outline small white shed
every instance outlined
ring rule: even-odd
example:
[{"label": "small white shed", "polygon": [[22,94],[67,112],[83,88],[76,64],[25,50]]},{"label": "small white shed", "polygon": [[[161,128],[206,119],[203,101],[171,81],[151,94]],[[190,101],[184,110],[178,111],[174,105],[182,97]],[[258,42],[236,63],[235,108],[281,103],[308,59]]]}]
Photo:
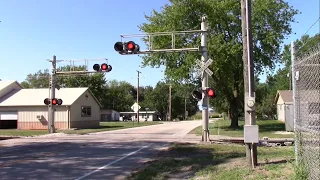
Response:
[{"label": "small white shed", "polygon": [[294,120],[293,116],[294,114],[293,99],[293,95],[291,90],[279,90],[276,95],[275,100],[277,107],[277,119],[283,122],[285,122],[286,127],[286,131],[293,131],[294,129]]}]

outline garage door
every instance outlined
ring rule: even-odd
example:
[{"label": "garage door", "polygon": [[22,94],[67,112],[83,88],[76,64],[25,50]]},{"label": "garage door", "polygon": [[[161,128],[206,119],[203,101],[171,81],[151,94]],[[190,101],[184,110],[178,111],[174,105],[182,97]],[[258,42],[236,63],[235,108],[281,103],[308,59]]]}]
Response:
[{"label": "garage door", "polygon": [[18,113],[16,112],[0,112],[0,120],[18,120]]}]

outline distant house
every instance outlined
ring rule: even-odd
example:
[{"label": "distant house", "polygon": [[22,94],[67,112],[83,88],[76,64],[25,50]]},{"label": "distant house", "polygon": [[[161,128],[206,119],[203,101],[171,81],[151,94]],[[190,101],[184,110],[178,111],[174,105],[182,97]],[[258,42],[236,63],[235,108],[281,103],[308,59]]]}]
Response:
[{"label": "distant house", "polygon": [[119,121],[120,119],[120,113],[114,110],[110,109],[103,109],[105,110],[101,110],[101,121]]},{"label": "distant house", "polygon": [[[159,119],[159,115],[157,111],[139,111],[139,121],[158,121]],[[123,120],[137,120],[136,115],[138,114],[134,112],[120,112],[120,121]]]},{"label": "distant house", "polygon": [[277,119],[281,121],[285,122],[286,126],[286,131],[293,131],[294,122],[293,117],[294,112],[293,101],[293,94],[291,90],[279,90],[275,98],[275,102],[277,106]]},{"label": "distant house", "polygon": [[[49,90],[44,88],[36,89],[23,89],[17,81],[0,81],[0,128],[35,129],[47,129],[48,121],[48,107],[44,103],[44,99],[49,97]],[[56,89],[56,98],[59,98],[63,100],[63,104],[59,106],[55,105],[55,126],[57,129],[80,128],[91,128],[99,126],[100,118],[100,109],[101,105],[93,95],[88,88],[62,88],[59,90]]]}]

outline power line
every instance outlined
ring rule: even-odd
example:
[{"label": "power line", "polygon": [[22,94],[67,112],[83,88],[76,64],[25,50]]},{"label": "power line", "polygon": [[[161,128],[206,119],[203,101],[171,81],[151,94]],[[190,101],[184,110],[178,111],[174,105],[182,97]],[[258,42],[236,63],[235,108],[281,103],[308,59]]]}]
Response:
[{"label": "power line", "polygon": [[[303,35],[303,36],[306,35],[307,35],[307,34],[313,27],[320,19],[320,15],[317,20],[313,23]],[[296,50],[295,54],[297,54],[310,40],[309,38],[300,48]]]},{"label": "power line", "polygon": [[319,20],[320,20],[320,15],[317,20],[311,25],[304,35],[306,35]]}]

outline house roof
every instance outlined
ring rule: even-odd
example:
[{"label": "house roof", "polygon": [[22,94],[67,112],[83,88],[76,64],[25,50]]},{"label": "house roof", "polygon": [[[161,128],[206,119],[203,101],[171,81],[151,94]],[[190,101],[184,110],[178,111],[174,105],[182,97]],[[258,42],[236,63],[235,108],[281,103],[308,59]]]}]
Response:
[{"label": "house roof", "polygon": [[[14,90],[1,98],[0,99],[0,107],[7,106],[41,106],[45,105],[44,103],[44,99],[49,97],[49,89],[47,88],[41,88],[37,89],[22,89]],[[63,104],[61,105],[72,105],[82,94],[88,90],[88,88],[62,88],[59,90],[56,89],[56,95],[55,93],[56,98],[59,98],[63,100]],[[101,106],[99,102],[95,99],[100,106]]]},{"label": "house roof", "polygon": [[292,103],[293,101],[293,94],[291,90],[278,90],[277,94],[275,98],[275,103],[277,102],[279,97],[281,96],[281,97],[285,104],[286,103]]},{"label": "house roof", "polygon": [[0,83],[0,90],[1,90],[10,85],[14,83],[16,83],[22,88],[20,84],[16,81],[12,80],[1,80]]}]

